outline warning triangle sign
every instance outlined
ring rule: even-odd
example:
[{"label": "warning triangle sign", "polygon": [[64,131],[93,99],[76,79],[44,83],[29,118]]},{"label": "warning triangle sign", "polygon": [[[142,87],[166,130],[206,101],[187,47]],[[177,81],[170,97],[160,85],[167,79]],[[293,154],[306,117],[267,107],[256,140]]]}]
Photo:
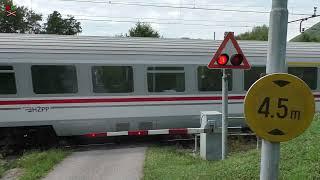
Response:
[{"label": "warning triangle sign", "polygon": [[241,49],[232,32],[229,32],[218,49],[208,66],[209,69],[250,69],[251,67],[249,63],[243,53]]}]

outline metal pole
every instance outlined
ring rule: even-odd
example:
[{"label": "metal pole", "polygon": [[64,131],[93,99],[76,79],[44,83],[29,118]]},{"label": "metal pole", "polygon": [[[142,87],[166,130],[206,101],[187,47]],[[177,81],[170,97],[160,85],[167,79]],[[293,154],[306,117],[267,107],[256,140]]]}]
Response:
[{"label": "metal pole", "polygon": [[287,25],[286,21],[288,20],[287,0],[273,0],[272,3],[272,10],[270,16],[269,34],[267,61],[267,67],[266,72],[267,74],[279,72],[287,72],[285,58],[286,54],[287,32]]},{"label": "metal pole", "polygon": [[302,24],[304,20],[301,20],[300,23],[300,29],[299,27],[300,33],[304,32],[302,30]]},{"label": "metal pole", "polygon": [[198,151],[198,134],[195,134],[195,145],[194,150],[196,154]]},{"label": "metal pole", "polygon": [[[269,36],[267,62],[267,66],[266,73],[269,74],[279,72],[287,72],[285,57],[286,53],[287,33],[288,12],[287,5],[289,0],[272,0],[272,9],[270,15]],[[261,157],[261,161],[260,180],[277,180],[279,172],[280,148],[280,143],[275,143],[264,140],[262,140]]]},{"label": "metal pole", "polygon": [[226,69],[223,69],[222,84],[222,160],[226,159],[227,153],[228,152],[227,147],[227,143],[228,125],[228,80],[226,72]]}]

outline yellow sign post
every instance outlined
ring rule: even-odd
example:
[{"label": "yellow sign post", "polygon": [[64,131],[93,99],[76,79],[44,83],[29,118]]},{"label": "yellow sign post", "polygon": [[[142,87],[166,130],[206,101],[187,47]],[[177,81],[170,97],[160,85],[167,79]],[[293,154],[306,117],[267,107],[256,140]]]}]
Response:
[{"label": "yellow sign post", "polygon": [[266,75],[253,84],[250,89],[249,89],[245,98],[244,109],[245,116],[247,123],[252,130],[260,137],[271,142],[281,142],[290,140],[302,134],[309,126],[314,117],[315,109],[315,104],[314,97],[309,87],[305,82],[293,75],[282,73],[276,73],[274,74]]}]

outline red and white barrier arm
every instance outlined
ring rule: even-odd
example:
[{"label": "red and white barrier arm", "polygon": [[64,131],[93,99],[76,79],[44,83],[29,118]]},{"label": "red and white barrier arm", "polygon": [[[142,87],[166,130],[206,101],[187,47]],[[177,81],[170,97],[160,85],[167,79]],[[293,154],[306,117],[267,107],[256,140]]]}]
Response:
[{"label": "red and white barrier arm", "polygon": [[84,134],[84,136],[89,137],[103,137],[122,136],[139,136],[158,135],[176,135],[195,134],[203,133],[207,132],[212,131],[212,129],[198,128],[179,128],[175,129],[168,129],[148,130],[142,130],[126,131],[112,132],[108,132],[92,133]]}]

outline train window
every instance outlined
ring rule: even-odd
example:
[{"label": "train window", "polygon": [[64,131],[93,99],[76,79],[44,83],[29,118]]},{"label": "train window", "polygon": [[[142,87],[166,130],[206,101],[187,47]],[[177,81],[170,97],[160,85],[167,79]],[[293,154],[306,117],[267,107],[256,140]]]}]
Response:
[{"label": "train window", "polygon": [[75,66],[69,65],[34,65],[31,67],[32,75],[33,89],[36,94],[57,94],[72,93],[76,93],[78,90],[77,79],[76,70]]},{"label": "train window", "polygon": [[266,71],[266,67],[251,67],[251,69],[247,71],[244,71],[244,86],[245,90],[248,90],[254,82],[258,80],[261,76],[263,73],[264,75]]},{"label": "train window", "polygon": [[147,76],[148,91],[151,92],[184,92],[185,90],[185,76],[184,67],[148,67]]},{"label": "train window", "polygon": [[93,91],[96,93],[124,93],[133,92],[133,68],[129,66],[95,66],[93,67],[92,68],[92,73]]},{"label": "train window", "polygon": [[310,89],[314,90],[315,89],[317,88],[317,68],[315,67],[289,67],[288,69],[288,73],[296,76],[303,80],[305,83],[309,85]]},{"label": "train window", "polygon": [[12,66],[0,66],[0,94],[16,94],[17,92],[16,88],[15,75],[14,71]]},{"label": "train window", "polygon": [[[222,89],[222,71],[219,69],[209,69],[205,66],[199,66],[197,72],[198,70],[198,90],[201,91],[221,91]],[[229,74],[228,89],[230,92],[232,89],[232,70],[228,69],[226,70],[227,74]]]}]

